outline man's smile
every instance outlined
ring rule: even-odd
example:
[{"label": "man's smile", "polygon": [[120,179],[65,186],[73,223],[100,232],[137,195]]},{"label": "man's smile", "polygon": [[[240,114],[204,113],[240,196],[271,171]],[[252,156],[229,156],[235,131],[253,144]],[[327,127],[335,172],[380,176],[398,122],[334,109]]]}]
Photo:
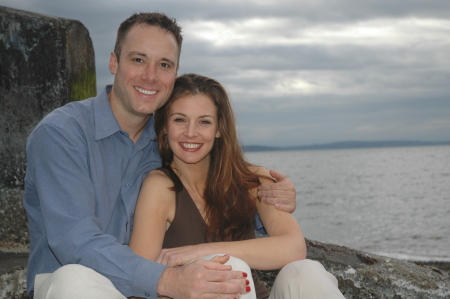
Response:
[{"label": "man's smile", "polygon": [[135,87],[136,90],[141,93],[148,95],[153,95],[157,93],[157,91],[155,91],[143,89],[139,87]]}]

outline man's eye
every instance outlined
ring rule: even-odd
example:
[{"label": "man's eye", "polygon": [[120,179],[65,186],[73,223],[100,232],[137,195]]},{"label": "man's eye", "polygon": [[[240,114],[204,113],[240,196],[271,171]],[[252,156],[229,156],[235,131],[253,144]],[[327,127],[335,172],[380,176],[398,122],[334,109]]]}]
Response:
[{"label": "man's eye", "polygon": [[160,65],[164,68],[170,68],[170,65],[167,63],[161,63]]},{"label": "man's eye", "polygon": [[141,63],[139,62],[143,62],[143,59],[139,58],[134,58],[133,61]]}]

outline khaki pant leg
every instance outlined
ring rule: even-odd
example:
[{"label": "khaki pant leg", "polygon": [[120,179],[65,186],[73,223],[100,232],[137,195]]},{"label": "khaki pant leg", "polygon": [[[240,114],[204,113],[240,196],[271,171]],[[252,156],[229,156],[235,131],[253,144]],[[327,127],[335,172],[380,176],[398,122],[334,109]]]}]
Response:
[{"label": "khaki pant leg", "polygon": [[330,273],[326,271],[322,264],[316,261],[305,259],[306,260],[297,261],[290,263],[281,269],[273,285],[269,299],[325,299],[344,298],[338,287],[337,279]]},{"label": "khaki pant leg", "polygon": [[127,299],[114,286],[110,280],[90,268],[76,264],[70,264],[62,267],[50,274],[42,274],[36,275],[35,284],[35,292],[34,299]]}]

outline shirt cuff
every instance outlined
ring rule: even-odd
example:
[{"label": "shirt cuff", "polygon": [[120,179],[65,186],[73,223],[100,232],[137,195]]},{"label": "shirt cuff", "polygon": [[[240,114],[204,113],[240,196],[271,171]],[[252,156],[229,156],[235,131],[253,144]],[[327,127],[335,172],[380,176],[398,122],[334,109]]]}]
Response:
[{"label": "shirt cuff", "polygon": [[149,260],[143,259],[143,260],[136,269],[134,274],[132,288],[133,296],[148,298],[152,298],[156,299],[158,295],[156,291],[160,277],[165,269],[169,267]]}]

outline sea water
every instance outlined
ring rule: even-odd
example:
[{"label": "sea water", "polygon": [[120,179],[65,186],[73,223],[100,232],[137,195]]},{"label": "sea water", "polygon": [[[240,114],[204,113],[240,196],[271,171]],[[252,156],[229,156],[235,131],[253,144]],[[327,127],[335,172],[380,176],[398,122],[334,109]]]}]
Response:
[{"label": "sea water", "polygon": [[294,214],[306,238],[345,246],[387,256],[403,259],[425,261],[450,261],[450,146],[433,146],[429,147],[415,147],[290,151],[246,152],[246,158],[253,163],[283,172],[294,182],[297,192],[297,208]]}]

